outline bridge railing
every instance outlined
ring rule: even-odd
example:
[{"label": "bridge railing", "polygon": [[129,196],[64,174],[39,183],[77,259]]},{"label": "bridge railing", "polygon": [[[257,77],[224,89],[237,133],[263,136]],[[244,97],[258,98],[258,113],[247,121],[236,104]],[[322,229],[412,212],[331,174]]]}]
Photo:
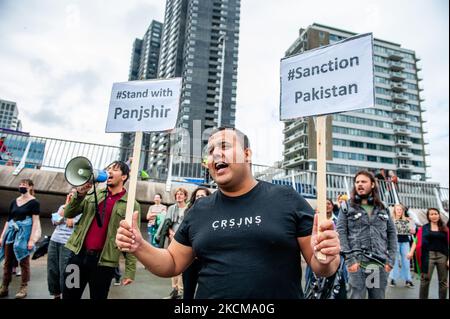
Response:
[{"label": "bridge railing", "polygon": [[88,157],[95,168],[103,168],[119,157],[120,147],[90,143],[65,140],[61,139],[32,136],[20,134],[6,134],[2,133],[2,136],[6,136],[5,143],[9,154],[4,158],[0,164],[7,165],[16,166],[22,159],[28,144],[30,145],[28,153],[25,159],[25,167],[41,169],[63,170],[72,157],[81,156]]}]

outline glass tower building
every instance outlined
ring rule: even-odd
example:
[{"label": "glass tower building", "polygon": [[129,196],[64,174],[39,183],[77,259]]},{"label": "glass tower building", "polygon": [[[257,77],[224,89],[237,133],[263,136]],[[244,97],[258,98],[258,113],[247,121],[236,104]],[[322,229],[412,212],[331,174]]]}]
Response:
[{"label": "glass tower building", "polygon": [[[157,70],[159,58],[161,41],[163,29],[163,24],[154,20],[151,23],[142,39],[135,39],[132,50],[128,81],[153,79],[157,79]],[[120,156],[121,160],[126,161],[131,157],[134,143],[134,133],[123,133],[121,136],[121,149]],[[149,170],[149,160],[150,154],[148,151],[150,147],[152,135],[149,133],[143,133],[142,149],[144,149],[141,155],[140,166],[140,170],[144,169]]]},{"label": "glass tower building", "polygon": [[[158,78],[164,78],[183,77],[180,110],[177,123],[177,133],[170,138],[167,133],[155,134],[151,141],[151,149],[157,150],[150,159],[150,168],[158,173],[167,172],[169,161],[168,153],[170,149],[186,156],[180,157],[178,161],[195,162],[199,164],[202,150],[206,142],[204,133],[218,126],[219,118],[219,112],[221,108],[221,125],[235,126],[238,51],[240,11],[240,0],[167,0],[166,5],[165,17],[158,68]],[[193,176],[192,166],[184,165],[189,170],[178,173],[184,176]],[[177,144],[177,151],[172,147]]]}]

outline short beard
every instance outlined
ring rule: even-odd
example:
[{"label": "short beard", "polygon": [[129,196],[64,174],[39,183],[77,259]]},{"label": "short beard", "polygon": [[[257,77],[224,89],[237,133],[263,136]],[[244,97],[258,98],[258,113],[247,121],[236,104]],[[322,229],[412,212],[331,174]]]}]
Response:
[{"label": "short beard", "polygon": [[367,199],[372,193],[372,191],[367,194],[365,194],[357,195],[362,199]]}]

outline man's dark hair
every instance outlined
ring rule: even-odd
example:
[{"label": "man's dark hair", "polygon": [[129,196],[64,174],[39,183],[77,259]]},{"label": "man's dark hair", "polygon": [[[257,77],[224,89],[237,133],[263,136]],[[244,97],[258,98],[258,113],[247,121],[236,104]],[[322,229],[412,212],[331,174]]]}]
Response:
[{"label": "man's dark hair", "polygon": [[356,204],[355,197],[357,194],[355,183],[358,176],[363,175],[369,178],[372,184],[373,182],[374,184],[374,188],[372,189],[373,205],[382,209],[386,208],[385,207],[385,206],[381,200],[380,196],[379,187],[377,182],[376,179],[372,173],[366,170],[361,170],[356,173],[353,180],[353,188],[351,192],[351,203],[352,205]]},{"label": "man's dark hair", "polygon": [[216,128],[212,131],[210,136],[211,136],[221,131],[230,130],[235,132],[237,136],[240,141],[243,141],[243,145],[244,149],[250,148],[250,143],[248,137],[248,136],[238,129],[234,128],[235,127],[222,126],[218,128]]},{"label": "man's dark hair", "polygon": [[121,170],[122,174],[122,175],[126,175],[128,177],[124,180],[123,184],[125,184],[127,181],[129,177],[130,172],[130,168],[129,167],[125,162],[121,161],[118,160],[113,162],[109,165],[106,167],[117,167]]},{"label": "man's dark hair", "polygon": [[161,194],[159,193],[155,193],[154,195],[156,196],[157,195],[162,199],[163,198]]}]

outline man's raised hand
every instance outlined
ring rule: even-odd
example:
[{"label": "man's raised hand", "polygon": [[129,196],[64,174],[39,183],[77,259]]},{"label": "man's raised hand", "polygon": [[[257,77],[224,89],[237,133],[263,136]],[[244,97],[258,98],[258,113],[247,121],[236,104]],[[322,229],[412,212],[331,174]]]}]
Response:
[{"label": "man's raised hand", "polygon": [[139,225],[138,220],[139,215],[137,211],[134,211],[132,218],[132,227],[124,220],[121,221],[118,228],[116,236],[116,244],[119,250],[123,252],[129,252],[134,253],[141,246],[143,242],[143,238],[137,225]]}]

